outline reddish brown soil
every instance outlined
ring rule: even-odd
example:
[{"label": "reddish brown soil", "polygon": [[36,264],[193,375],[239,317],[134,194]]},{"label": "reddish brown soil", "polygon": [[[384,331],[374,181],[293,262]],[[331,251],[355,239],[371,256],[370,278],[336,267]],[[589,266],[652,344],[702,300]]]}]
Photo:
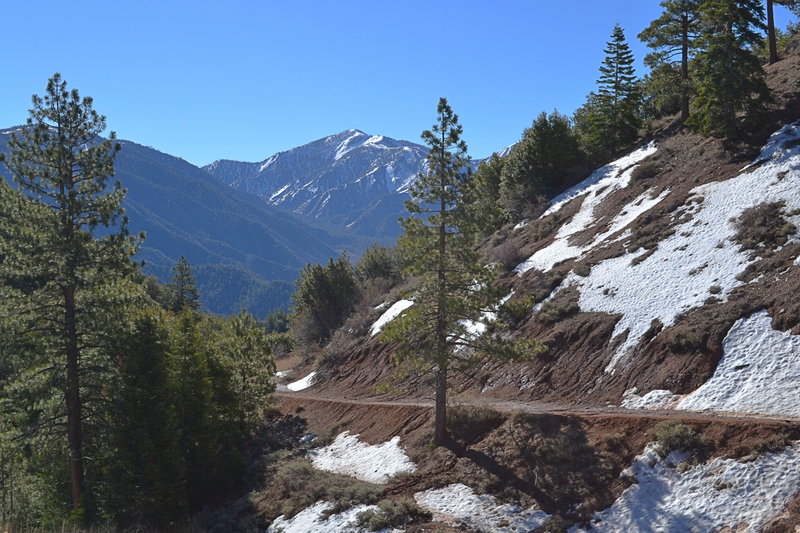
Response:
[{"label": "reddish brown soil", "polygon": [[[463,426],[452,429],[457,441],[445,448],[431,448],[432,408],[428,402],[392,402],[319,398],[309,393],[281,393],[276,396],[279,411],[304,418],[312,433],[331,436],[347,430],[369,443],[380,443],[400,434],[401,443],[419,466],[418,473],[397,478],[386,489],[386,497],[410,496],[417,491],[458,482],[468,484],[478,491],[497,494],[501,498],[529,505],[535,503],[543,510],[572,522],[588,519],[593,513],[610,505],[633,480],[619,477],[621,473],[654,437],[654,430],[660,423],[678,421],[691,427],[707,441],[708,445],[697,460],[712,456],[743,457],[755,451],[800,438],[800,421],[666,411],[660,412],[626,411],[606,412],[600,408],[584,408],[553,404],[510,402],[486,403]],[[786,512],[793,521],[800,503]],[[496,410],[488,423],[480,414]]]}]

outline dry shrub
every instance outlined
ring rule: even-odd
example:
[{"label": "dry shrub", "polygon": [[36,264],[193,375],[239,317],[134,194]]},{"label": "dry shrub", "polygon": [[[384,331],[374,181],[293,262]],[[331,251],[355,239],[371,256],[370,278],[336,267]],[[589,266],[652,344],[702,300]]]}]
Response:
[{"label": "dry shrub", "polygon": [[653,435],[657,444],[657,453],[663,458],[667,457],[672,451],[695,452],[700,452],[707,451],[711,445],[709,441],[699,434],[692,428],[682,423],[673,421],[671,422],[663,422],[657,425],[653,431]]},{"label": "dry shrub", "polygon": [[369,531],[376,531],[387,530],[404,526],[413,523],[426,522],[432,519],[431,513],[419,507],[413,499],[409,498],[404,498],[397,500],[384,500],[378,503],[378,508],[365,511],[358,514],[356,527],[365,529]]},{"label": "dry shrub", "polygon": [[374,504],[380,499],[383,489],[376,485],[357,480],[353,478],[321,471],[314,468],[306,458],[296,458],[291,460],[276,461],[265,479],[265,489],[253,495],[252,500],[259,514],[270,522],[280,515],[291,517],[319,501],[333,502],[334,506],[330,513],[337,513],[361,504]]},{"label": "dry shrub", "polygon": [[448,410],[447,426],[450,437],[464,446],[469,446],[479,441],[487,434],[498,427],[504,422],[505,418],[501,413],[489,407],[472,405],[463,405],[454,407]]},{"label": "dry shrub", "polygon": [[733,240],[739,243],[741,251],[750,250],[757,250],[761,253],[770,253],[787,242],[789,236],[796,232],[796,226],[784,218],[785,201],[778,202],[764,203],[744,210],[738,218],[733,220],[736,231]]}]

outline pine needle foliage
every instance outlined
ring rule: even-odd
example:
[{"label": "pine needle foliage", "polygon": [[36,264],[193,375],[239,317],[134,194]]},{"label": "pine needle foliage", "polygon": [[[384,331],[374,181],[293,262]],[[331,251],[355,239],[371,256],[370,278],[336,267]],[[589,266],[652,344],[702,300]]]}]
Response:
[{"label": "pine needle foliage", "polygon": [[446,432],[448,373],[451,368],[458,369],[475,364],[484,354],[509,359],[521,359],[529,355],[527,347],[489,335],[481,335],[479,324],[486,313],[494,310],[503,294],[491,284],[497,276],[496,268],[482,265],[475,249],[475,236],[465,214],[463,197],[469,175],[465,171],[468,161],[466,144],[461,138],[463,129],[446,99],[440,98],[437,110],[437,121],[431,129],[423,132],[422,137],[430,148],[428,172],[420,175],[411,190],[412,199],[405,204],[412,216],[400,220],[404,231],[397,245],[410,264],[405,273],[420,280],[412,297],[415,304],[386,327],[382,336],[383,340],[400,342],[399,360],[410,359],[433,372],[436,380],[434,442],[440,445],[448,441]]},{"label": "pine needle foliage", "polygon": [[[112,181],[114,156],[119,148],[112,133],[109,140],[99,138],[106,127],[105,118],[93,110],[91,97],[81,98],[77,90],[69,90],[59,74],[49,80],[44,96],[33,96],[29,119],[24,127],[10,135],[7,165],[17,188],[3,184],[0,188],[3,215],[0,219],[0,278],[13,281],[2,288],[8,309],[15,314],[22,330],[37,337],[41,343],[36,357],[26,362],[31,370],[49,375],[49,387],[61,395],[61,406],[52,411],[47,426],[29,427],[28,432],[48,431],[51,438],[64,437],[68,456],[71,507],[76,520],[80,522],[92,512],[87,498],[85,461],[87,456],[86,425],[98,426],[96,403],[103,401],[104,381],[98,379],[111,365],[102,350],[117,313],[134,294],[129,280],[136,268],[131,259],[138,245],[128,233],[121,203],[125,192],[118,181]],[[15,284],[22,276],[26,282]]]},{"label": "pine needle foliage", "polygon": [[700,51],[697,55],[694,68],[697,93],[694,103],[694,111],[686,123],[702,134],[718,136],[730,139],[739,139],[745,129],[754,127],[770,99],[764,71],[758,58],[751,50],[763,40],[758,30],[764,30],[764,11],[760,0],[706,0],[700,7],[702,34],[698,40]]}]

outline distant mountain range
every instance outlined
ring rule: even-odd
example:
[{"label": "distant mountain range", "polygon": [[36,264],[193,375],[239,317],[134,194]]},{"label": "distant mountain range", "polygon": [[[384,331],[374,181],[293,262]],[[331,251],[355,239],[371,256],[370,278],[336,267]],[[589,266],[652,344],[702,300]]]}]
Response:
[{"label": "distant mountain range", "polygon": [[[259,317],[270,310],[286,306],[294,289],[294,281],[300,269],[307,263],[323,262],[344,250],[361,249],[364,244],[349,238],[336,236],[307,224],[294,215],[274,208],[252,195],[241,192],[225,185],[199,168],[183,160],[130,141],[120,141],[122,148],[115,161],[116,176],[128,190],[124,203],[131,233],[145,231],[147,240],[136,258],[146,260],[145,271],[165,281],[169,280],[172,267],[182,254],[194,267],[203,304],[210,311],[223,314],[234,313],[245,307]],[[6,150],[9,130],[0,133],[0,150]],[[0,173],[6,176],[5,168],[0,168]]]},{"label": "distant mountain range", "polygon": [[418,144],[365,133],[359,130],[351,129],[272,156],[260,162],[252,163],[223,160],[216,161],[202,168],[232,188],[259,196],[268,204],[290,210],[294,213],[345,229],[350,233],[389,242],[401,233],[396,219],[405,213],[403,202],[408,198],[407,190],[420,172],[424,171],[428,148]]}]

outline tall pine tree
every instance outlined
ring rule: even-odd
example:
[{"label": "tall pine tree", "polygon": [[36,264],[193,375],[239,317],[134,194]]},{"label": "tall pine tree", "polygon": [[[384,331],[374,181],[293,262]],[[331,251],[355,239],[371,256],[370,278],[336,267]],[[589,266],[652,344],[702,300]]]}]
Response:
[{"label": "tall pine tree", "polygon": [[27,362],[50,375],[50,382],[60,396],[62,409],[48,429],[63,427],[68,459],[71,504],[75,518],[79,520],[92,510],[87,506],[85,420],[89,417],[97,418],[100,409],[93,403],[97,389],[90,376],[109,370],[100,355],[105,344],[104,332],[120,303],[130,291],[126,281],[135,268],[130,259],[135,251],[135,242],[128,234],[121,204],[125,192],[119,182],[112,181],[114,156],[118,148],[113,141],[99,138],[106,126],[105,118],[92,109],[92,98],[81,98],[77,90],[68,90],[66,84],[57,73],[50,79],[44,96],[34,96],[27,125],[11,135],[8,144],[11,153],[6,163],[17,186],[15,191],[5,190],[0,244],[1,276],[5,279],[24,276],[37,281],[27,289],[7,294],[26,330],[47,339],[39,360]]},{"label": "tall pine tree", "polygon": [[[644,30],[638,36],[645,44],[656,51],[645,57],[645,63],[655,71],[661,63],[680,63],[680,77],[678,83],[680,98],[681,121],[685,121],[689,116],[690,84],[689,63],[694,54],[696,40],[699,30],[699,7],[703,0],[663,0],[660,5],[665,9],[660,16],[656,19]],[[663,68],[660,72],[668,72]]]},{"label": "tall pine tree", "polygon": [[604,51],[606,56],[600,67],[600,76],[597,81],[598,89],[590,108],[587,140],[588,144],[587,149],[594,163],[610,159],[616,152],[632,143],[638,138],[641,119],[639,113],[640,93],[633,64],[634,58],[621,27],[617,23],[612,32],[611,38]]},{"label": "tall pine tree", "polygon": [[704,135],[717,135],[731,139],[739,137],[742,131],[738,113],[743,115],[742,121],[747,128],[760,116],[770,98],[764,71],[758,58],[751,50],[763,40],[757,30],[764,30],[764,11],[760,0],[706,0],[700,7],[702,33],[698,41],[701,50],[696,57],[695,80],[697,88],[694,110],[687,123]]},{"label": "tall pine tree", "polygon": [[467,176],[465,171],[468,161],[466,144],[461,138],[463,128],[445,99],[441,97],[437,110],[437,122],[432,129],[423,132],[422,137],[430,148],[427,173],[421,174],[411,189],[412,199],[405,204],[412,216],[400,220],[404,230],[398,245],[410,262],[408,274],[420,277],[420,283],[414,290],[414,305],[385,328],[383,339],[401,342],[400,357],[422,362],[435,375],[435,409],[434,442],[439,445],[446,443],[448,374],[452,367],[458,368],[462,363],[474,362],[476,356],[488,353],[499,357],[520,358],[527,354],[524,347],[486,335],[478,335],[471,325],[478,324],[485,313],[496,306],[500,295],[491,283],[495,276],[494,270],[480,264],[470,223],[465,223],[463,198]]}]

